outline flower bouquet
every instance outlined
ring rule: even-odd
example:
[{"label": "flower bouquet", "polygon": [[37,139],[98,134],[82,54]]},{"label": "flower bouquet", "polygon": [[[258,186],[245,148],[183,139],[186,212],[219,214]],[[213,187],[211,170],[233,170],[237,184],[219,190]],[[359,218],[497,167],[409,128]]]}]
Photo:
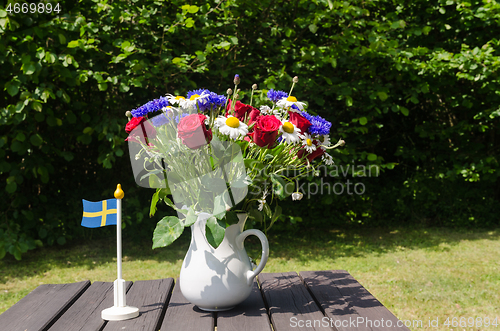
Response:
[{"label": "flower bouquet", "polygon": [[[162,201],[177,211],[179,216],[168,216],[159,221],[153,236],[153,248],[167,246],[179,237],[185,227],[193,226],[202,212],[206,217],[205,234],[209,244],[216,248],[222,243],[226,228],[239,222],[237,213],[245,213],[253,222],[262,223],[266,232],[282,214],[278,201],[291,197],[294,201],[302,199],[302,193],[294,190],[299,179],[313,172],[318,164],[330,165],[334,162],[327,151],[345,144],[342,139],[332,146],[330,135],[331,123],[322,117],[312,115],[306,110],[307,104],[298,100],[292,94],[294,86],[298,83],[298,77],[294,78],[289,94],[280,90],[258,91],[256,83],[252,86],[249,103],[241,103],[240,78],[237,74],[234,79],[234,89],[228,89],[224,96],[205,89],[190,91],[185,97],[167,94],[127,113],[129,121],[126,127],[132,164],[136,182],[142,186],[156,189],[151,202],[150,214],[155,215],[157,203]],[[258,108],[252,106],[258,94],[268,97]]]}]

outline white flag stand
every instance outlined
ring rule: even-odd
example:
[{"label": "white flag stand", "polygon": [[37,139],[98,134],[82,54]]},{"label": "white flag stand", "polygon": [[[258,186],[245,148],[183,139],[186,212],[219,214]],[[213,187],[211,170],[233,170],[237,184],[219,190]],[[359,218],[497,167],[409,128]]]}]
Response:
[{"label": "white flag stand", "polygon": [[114,306],[103,310],[101,314],[102,319],[110,321],[117,321],[129,319],[139,316],[139,309],[136,307],[126,306],[126,298],[125,281],[122,277],[122,247],[121,224],[121,201],[124,196],[124,194],[119,183],[114,195],[117,200],[117,225],[116,223],[117,231],[117,278],[114,282]]}]

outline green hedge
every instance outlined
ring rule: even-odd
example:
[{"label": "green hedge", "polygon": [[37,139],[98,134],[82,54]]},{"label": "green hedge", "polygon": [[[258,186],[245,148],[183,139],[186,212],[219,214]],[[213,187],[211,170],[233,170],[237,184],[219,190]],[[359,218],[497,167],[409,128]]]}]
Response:
[{"label": "green hedge", "polygon": [[221,92],[229,88],[234,74],[241,75],[243,88],[257,83],[260,89],[287,89],[293,76],[300,76],[300,83],[295,89],[298,99],[309,101],[310,109],[331,120],[337,133],[332,138],[345,138],[347,145],[334,155],[339,168],[351,165],[376,165],[381,168],[379,177],[333,176],[311,178],[309,182],[363,182],[365,194],[326,194],[286,206],[289,217],[283,224],[303,219],[303,226],[410,224],[481,226],[498,224],[499,178],[499,135],[497,130],[500,113],[499,65],[500,5],[493,1],[355,1],[313,0],[281,1],[262,0],[192,1],[87,1],[59,1],[60,13],[7,13],[9,2],[0,1],[0,86],[4,91],[0,98],[0,189],[4,198],[0,200],[0,259],[8,252],[17,258],[37,245],[59,243],[74,239],[108,234],[109,230],[88,230],[80,227],[82,198],[93,200],[109,198],[119,181],[126,193],[124,216],[136,236],[150,236],[156,220],[148,217],[149,190],[138,188],[133,182],[123,128],[127,120],[123,113],[165,93],[184,94],[189,90],[202,87]]}]

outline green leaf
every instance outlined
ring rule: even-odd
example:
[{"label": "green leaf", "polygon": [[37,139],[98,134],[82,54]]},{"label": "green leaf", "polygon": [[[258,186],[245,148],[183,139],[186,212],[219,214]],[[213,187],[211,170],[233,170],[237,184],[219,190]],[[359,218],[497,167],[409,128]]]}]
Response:
[{"label": "green leaf", "polygon": [[217,220],[217,218],[212,216],[207,220],[205,229],[206,235],[207,240],[212,247],[217,248],[222,242],[224,238],[225,232],[225,222]]},{"label": "green leaf", "polygon": [[27,75],[32,75],[36,70],[36,68],[35,63],[31,62],[27,64],[23,64],[22,69],[23,67],[23,72]]},{"label": "green leaf", "polygon": [[198,12],[199,11],[199,7],[195,5],[190,5],[188,9],[189,13],[193,14]]},{"label": "green leaf", "polygon": [[5,189],[7,192],[12,194],[13,193],[17,190],[17,183],[14,181],[7,183],[6,187],[5,188]]},{"label": "green leaf", "polygon": [[31,136],[30,139],[31,144],[36,147],[41,145],[43,143],[43,139],[39,134],[35,134]]},{"label": "green leaf", "polygon": [[58,36],[60,44],[64,44],[62,45],[66,44],[66,38],[63,34],[59,33]]},{"label": "green leaf", "polygon": [[166,216],[159,221],[154,231],[153,236],[153,249],[161,247],[165,247],[173,243],[176,239],[180,237],[184,229],[178,217],[172,216]]},{"label": "green leaf", "polygon": [[264,205],[263,203],[263,209],[268,218],[271,219],[272,217],[272,211],[270,207],[266,202]]},{"label": "green leaf", "polygon": [[236,212],[232,211],[228,211],[226,214],[225,221],[227,225],[231,225],[236,224],[239,222],[239,219]]},{"label": "green leaf", "polygon": [[188,210],[188,212],[184,221],[184,226],[187,227],[191,226],[192,225],[197,221],[198,217],[195,213],[194,209],[191,206]]},{"label": "green leaf", "polygon": [[128,55],[121,53],[123,54],[120,54],[111,61],[111,62],[116,63],[117,63],[126,58],[127,58]]},{"label": "green leaf", "polygon": [[44,239],[48,234],[48,232],[46,228],[40,228],[39,232],[38,233],[39,237],[42,239]]},{"label": "green leaf", "polygon": [[65,151],[61,153],[61,154],[65,160],[69,162],[70,161],[74,159],[74,154],[68,151]]},{"label": "green leaf", "polygon": [[60,236],[59,238],[58,236],[57,243],[60,245],[64,245],[66,242],[66,238],[64,236]]},{"label": "green leaf", "polygon": [[370,161],[374,161],[377,160],[377,155],[372,153],[370,153],[367,155],[367,159]]},{"label": "green leaf", "polygon": [[32,109],[33,109],[38,112],[41,112],[43,107],[42,108],[42,104],[39,102],[35,101],[31,103],[31,105]]},{"label": "green leaf", "polygon": [[260,223],[262,222],[263,218],[262,212],[261,212],[256,209],[252,209],[248,212],[249,218],[250,218],[254,220],[255,222]]},{"label": "green leaf", "polygon": [[379,98],[381,101],[385,101],[388,97],[387,93],[382,91],[378,92],[377,93],[377,94]]},{"label": "green leaf", "polygon": [[160,199],[160,190],[162,189],[157,189],[155,193],[153,194],[150,206],[150,217],[154,216],[157,210],[157,204]]},{"label": "green leaf", "polygon": [[318,26],[314,24],[310,24],[308,27],[309,29],[312,33],[316,33],[318,29]]},{"label": "green leaf", "polygon": [[362,117],[359,119],[359,123],[362,125],[366,125],[368,121],[366,117]]},{"label": "green leaf", "polygon": [[406,108],[401,106],[400,109],[401,113],[405,116],[408,116],[409,114],[409,110]]},{"label": "green leaf", "polygon": [[271,218],[271,224],[275,222],[279,217],[282,213],[282,208],[278,205],[276,205],[274,212]]},{"label": "green leaf", "polygon": [[16,138],[14,138],[22,142],[23,141],[26,139],[26,135],[25,137],[24,133],[20,132],[16,135]]},{"label": "green leaf", "polygon": [[346,106],[351,107],[353,104],[353,100],[351,96],[345,96],[346,104]]},{"label": "green leaf", "polygon": [[5,88],[6,88],[8,93],[13,97],[14,96],[18,93],[20,84],[20,81],[11,81],[6,83]]},{"label": "green leaf", "polygon": [[270,178],[273,184],[272,189],[275,195],[276,195],[280,198],[278,199],[283,199],[287,197],[293,193],[292,191],[288,191],[288,189],[286,189],[286,182],[279,176],[275,174],[271,174]]},{"label": "green leaf", "polygon": [[69,48],[75,48],[79,46],[80,40],[73,40],[69,42],[67,46]]},{"label": "green leaf", "polygon": [[189,28],[193,27],[195,23],[193,19],[192,18],[188,18],[185,22],[186,27]]}]

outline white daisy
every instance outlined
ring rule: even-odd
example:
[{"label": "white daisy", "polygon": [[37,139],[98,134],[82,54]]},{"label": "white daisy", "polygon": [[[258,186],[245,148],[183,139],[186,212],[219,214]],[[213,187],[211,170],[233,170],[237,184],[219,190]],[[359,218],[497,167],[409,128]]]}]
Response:
[{"label": "white daisy", "polygon": [[264,105],[259,108],[259,109],[262,114],[266,115],[270,115],[281,116],[281,111],[278,109],[273,109],[268,106]]},{"label": "white daisy", "polygon": [[240,135],[245,136],[248,132],[248,126],[237,118],[231,115],[230,114],[227,118],[223,116],[219,116],[215,121],[216,126],[219,128],[219,132],[225,135],[228,135],[232,139],[237,139]]},{"label": "white daisy", "polygon": [[322,156],[322,161],[328,166],[333,165],[334,163],[333,159],[331,155],[327,153],[324,153]]},{"label": "white daisy", "polygon": [[269,106],[265,105],[264,105],[259,108],[259,109],[262,114],[267,115],[271,114],[272,110]]},{"label": "white daisy", "polygon": [[[324,135],[321,137],[323,138],[318,141],[320,142],[319,145],[321,149],[326,150],[331,144],[329,135]],[[324,141],[321,141],[322,140]]]},{"label": "white daisy", "polygon": [[170,105],[177,105],[182,106],[182,105],[186,99],[182,96],[175,96],[171,94],[167,94],[166,97]]},{"label": "white daisy", "polygon": [[199,101],[200,101],[210,96],[209,93],[205,92],[204,91],[201,95],[195,94],[192,95],[189,99],[185,99],[181,101],[181,107],[186,108],[197,109],[198,100]]},{"label": "white daisy", "polygon": [[285,143],[296,143],[300,141],[301,139],[300,129],[298,129],[295,125],[290,122],[286,121],[282,121],[283,125],[279,128],[279,130],[282,134],[282,138],[287,142]]},{"label": "white daisy", "polygon": [[264,206],[266,203],[266,198],[268,194],[267,188],[266,188],[263,193],[263,195],[261,199],[258,199],[259,203],[258,210],[261,211],[262,211]]},{"label": "white daisy", "polygon": [[307,133],[304,133],[303,137],[304,149],[309,153],[311,153],[315,151],[316,150],[316,146],[313,142],[313,138]]},{"label": "white daisy", "polygon": [[293,96],[288,96],[287,98],[283,98],[277,102],[276,106],[288,109],[294,112],[298,112],[298,110],[294,108],[290,108],[294,105],[300,110],[304,110],[305,103],[297,101],[297,98]]}]

